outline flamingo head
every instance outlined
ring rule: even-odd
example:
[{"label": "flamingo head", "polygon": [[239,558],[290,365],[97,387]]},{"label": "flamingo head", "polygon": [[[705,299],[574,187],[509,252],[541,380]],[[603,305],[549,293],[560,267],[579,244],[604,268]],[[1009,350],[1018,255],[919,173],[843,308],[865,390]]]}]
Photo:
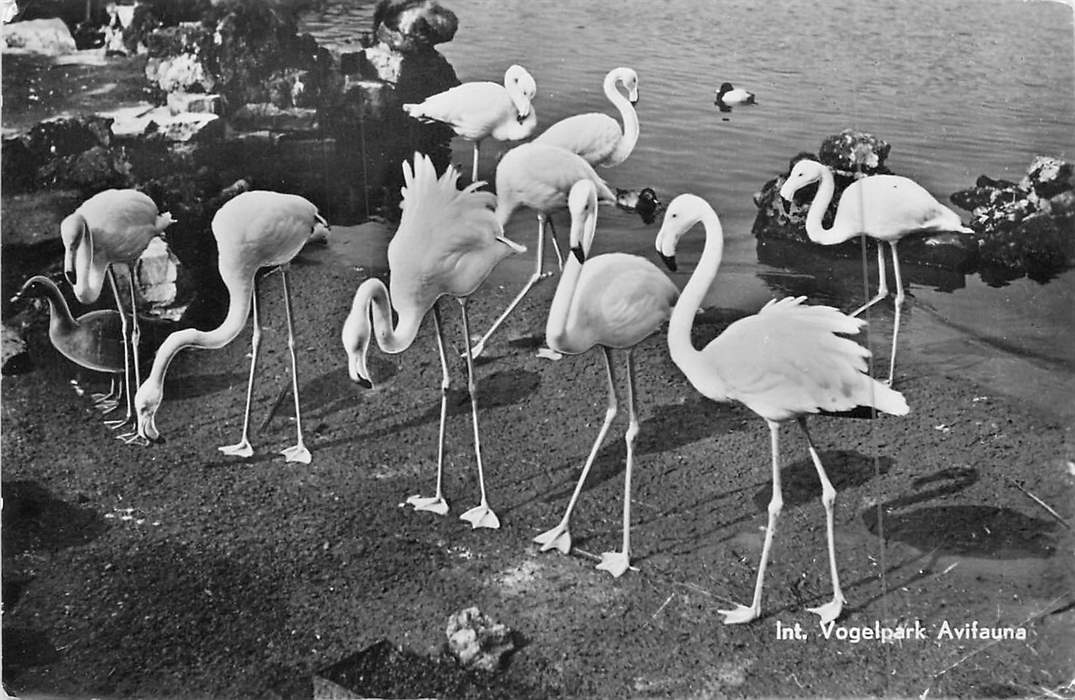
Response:
[{"label": "flamingo head", "polygon": [[629,68],[619,68],[619,78],[621,83],[627,90],[629,102],[633,105],[637,104],[639,100],[638,83],[638,77],[637,72]]},{"label": "flamingo head", "polygon": [[80,282],[80,270],[83,277],[92,265],[93,257],[93,244],[91,231],[85,218],[82,214],[75,212],[64,218],[61,224],[61,237],[64,248],[64,274],[68,282],[74,287]]},{"label": "flamingo head", "polygon": [[134,397],[134,403],[137,419],[137,434],[152,443],[160,443],[164,442],[155,424],[155,417],[163,398],[163,389],[160,383],[150,378],[145,381],[139,388]]},{"label": "flamingo head", "polygon": [[675,256],[679,239],[708,213],[713,211],[702,198],[692,194],[680,194],[668,206],[660,229],[657,234],[655,241],[655,246],[663,262],[673,272],[677,270],[677,266]]},{"label": "flamingo head", "polygon": [[598,198],[595,183],[589,179],[581,179],[572,186],[568,198],[568,206],[571,216],[570,245],[572,253],[580,263],[584,263],[591,247],[596,227]]},{"label": "flamingo head", "polygon": [[348,358],[348,372],[351,380],[367,388],[372,388],[372,382],[366,360],[371,337],[372,325],[370,317],[371,309],[369,301],[363,293],[363,284],[356,293],[352,308],[343,326],[341,337],[343,346]]},{"label": "flamingo head", "polygon": [[789,203],[793,201],[795,193],[807,186],[822,179],[824,166],[819,162],[805,158],[795,162],[789,174],[780,189],[779,193],[782,199]]},{"label": "flamingo head", "polygon": [[529,116],[532,109],[531,102],[536,94],[536,82],[530,73],[520,65],[511,65],[505,73],[504,82],[505,88],[518,113],[518,121],[522,124]]}]

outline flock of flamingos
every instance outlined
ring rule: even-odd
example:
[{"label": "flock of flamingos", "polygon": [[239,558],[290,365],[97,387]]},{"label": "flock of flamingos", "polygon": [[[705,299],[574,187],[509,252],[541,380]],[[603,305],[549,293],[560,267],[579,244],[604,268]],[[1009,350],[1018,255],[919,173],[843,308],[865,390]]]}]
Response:
[{"label": "flock of flamingos", "polygon": [[[454,166],[438,177],[430,158],[419,153],[403,164],[404,180],[401,222],[388,247],[389,285],[370,277],[359,286],[341,333],[350,375],[355,382],[371,383],[366,359],[372,337],[384,352],[399,353],[411,346],[426,315],[432,311],[443,373],[437,480],[434,496],[408,498],[413,508],[445,515],[449,508],[441,489],[449,370],[438,299],[449,295],[460,303],[480,494],[480,503],[460,516],[474,527],[498,528],[500,522],[486,499],[473,362],[495,329],[544,275],[542,267],[546,222],[553,211],[570,211],[570,253],[565,260],[549,227],[561,273],[546,323],[547,354],[555,358],[601,348],[607,367],[608,409],[561,522],[535,539],[545,549],[571,550],[569,518],[618,407],[614,349],[624,350],[628,416],[622,549],[604,554],[598,568],[620,577],[630,566],[630,497],[634,441],[638,431],[633,348],[668,322],[667,343],[672,360],[700,393],[715,401],[739,401],[765,420],[770,428],[773,489],[752,604],[722,611],[726,623],[746,623],[759,617],[764,574],[782,501],[779,426],[795,420],[804,432],[821,485],[833,592],[832,601],[811,610],[825,622],[837,619],[844,603],[835,560],[833,505],[835,494],[806,426],[809,414],[845,411],[864,406],[897,416],[909,412],[905,398],[891,387],[903,289],[896,250],[900,237],[915,231],[964,229],[958,216],[909,179],[886,175],[863,177],[844,190],[831,228],[822,227],[822,216],[833,196],[833,176],[826,166],[808,159],[797,162],[779,193],[790,202],[798,189],[819,182],[806,222],[811,240],[832,245],[863,234],[877,239],[880,276],[878,295],[849,316],[832,307],[807,305],[805,297],[772,300],[756,314],[737,321],[699,351],[690,338],[693,320],[720,266],[724,239],[718,215],[709,203],[694,194],[681,194],[669,203],[654,243],[661,259],[674,271],[678,241],[700,222],[706,235],[702,259],[681,292],[654,263],[640,256],[617,253],[590,256],[600,204],[615,203],[615,196],[593,167],[613,167],[630,156],[638,137],[638,75],[630,68],[615,68],[604,79],[604,92],[622,115],[622,124],[602,112],[571,116],[504,154],[495,171],[495,195],[478,182],[478,151],[482,139],[523,140],[536,130],[535,80],[517,64],[506,71],[503,84],[471,81],[403,108],[414,119],[444,123],[475,145],[471,183],[460,190]],[[230,455],[253,455],[248,433],[251,398],[261,335],[255,276],[260,268],[279,267],[282,275],[296,421],[297,442],[282,452],[288,462],[310,463],[300,417],[288,264],[314,233],[327,226],[314,204],[299,196],[271,191],[245,191],[222,205],[211,223],[219,250],[219,270],[231,298],[225,321],[213,331],[185,329],[170,334],[160,346],[144,383],[138,363],[139,326],[132,289],[130,321],[118,294],[112,265],[132,266],[151,240],[173,222],[146,195],[134,190],[109,190],[91,197],[61,223],[65,276],[80,303],[97,300],[107,276],[120,312],[93,311],[76,320],[88,331],[97,325],[122,338],[125,386],[98,397],[101,405],[113,410],[125,399],[128,442],[160,441],[155,419],[164,397],[164,379],[170,363],[184,347],[218,349],[235,339],[253,313],[252,352],[243,427],[239,443],[218,448]],[[524,287],[472,348],[466,302],[500,261],[527,249],[503,236],[505,223],[520,206],[537,212],[536,265]],[[888,381],[877,381],[866,374],[869,351],[851,339],[866,323],[854,316],[888,296],[882,242],[890,245],[895,274],[896,314]],[[718,106],[754,102],[753,94],[726,84],[717,95]],[[36,276],[23,287],[24,294],[52,283]],[[52,333],[54,344],[63,352],[63,334]]]}]

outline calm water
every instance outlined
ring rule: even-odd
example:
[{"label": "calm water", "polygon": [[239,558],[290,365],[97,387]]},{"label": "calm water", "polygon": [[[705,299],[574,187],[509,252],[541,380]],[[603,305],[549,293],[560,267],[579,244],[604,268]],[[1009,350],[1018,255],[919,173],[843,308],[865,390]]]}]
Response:
[{"label": "calm water", "polygon": [[[888,164],[896,172],[914,178],[943,201],[982,174],[1018,180],[1035,153],[1075,159],[1075,60],[1072,9],[1058,2],[1005,0],[873,1],[810,3],[776,0],[570,2],[473,0],[443,3],[459,15],[459,31],[453,41],[440,47],[462,80],[500,80],[507,64],[524,64],[537,80],[539,128],[582,111],[613,111],[600,90],[604,74],[615,65],[633,66],[640,75],[639,117],[643,128],[636,150],[622,166],[601,172],[614,186],[653,186],[666,200],[686,190],[707,198],[720,214],[728,240],[726,262],[712,298],[720,306],[754,311],[774,294],[761,277],[776,272],[758,263],[750,227],[756,211],[750,197],[800,150],[815,151],[823,137],[849,127],[870,131],[893,144]],[[906,343],[937,354],[935,361],[946,369],[959,368],[980,379],[1012,382],[1011,368],[974,360],[982,344],[1028,357],[1041,381],[1058,372],[1071,382],[1075,276],[1070,272],[1044,286],[1023,279],[998,290],[973,277],[952,294],[914,286],[915,308]],[[370,27],[372,9],[340,1],[321,14],[307,17],[307,27],[322,43],[345,46]],[[597,248],[649,252],[656,227],[643,226],[634,215],[603,209]],[[757,92],[759,105],[722,114],[713,105],[714,89],[724,80]],[[509,235],[532,246],[533,218],[518,214],[509,227]],[[482,160],[482,177],[492,178],[496,148],[488,148]],[[469,143],[455,141],[455,162],[469,165]],[[691,269],[692,249],[687,248],[683,268]],[[695,237],[693,255],[700,251],[701,235]],[[953,326],[961,332],[956,340],[947,335]]]}]

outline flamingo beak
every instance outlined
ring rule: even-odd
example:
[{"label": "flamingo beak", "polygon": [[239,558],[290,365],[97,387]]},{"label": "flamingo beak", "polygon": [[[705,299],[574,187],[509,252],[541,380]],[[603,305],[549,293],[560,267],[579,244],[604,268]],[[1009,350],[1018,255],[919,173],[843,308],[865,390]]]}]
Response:
[{"label": "flamingo beak", "polygon": [[660,253],[661,259],[669,270],[673,272],[677,272],[677,265],[676,260],[674,255],[670,256]]},{"label": "flamingo beak", "polygon": [[585,255],[581,246],[571,246],[571,251],[580,264],[584,264],[586,262]]}]

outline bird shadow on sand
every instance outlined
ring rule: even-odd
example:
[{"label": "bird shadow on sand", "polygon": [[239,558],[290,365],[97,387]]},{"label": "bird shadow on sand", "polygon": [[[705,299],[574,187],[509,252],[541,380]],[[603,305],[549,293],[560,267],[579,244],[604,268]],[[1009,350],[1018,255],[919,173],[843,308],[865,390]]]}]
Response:
[{"label": "bird shadow on sand", "polygon": [[[640,430],[635,442],[636,470],[639,466],[637,457],[674,450],[711,436],[741,430],[743,425],[740,417],[729,412],[727,407],[705,399],[698,399],[680,404],[669,404],[656,408],[654,416],[640,422]],[[626,465],[626,445],[623,437],[625,428],[625,411],[622,407],[594,461],[584,487],[584,492],[592,490],[623,473]],[[553,483],[528,490],[519,502],[520,506],[533,500],[549,503],[569,498],[581,473],[588,453],[584,452],[563,463],[534,475],[535,479],[552,479]],[[602,416],[594,416],[596,425]],[[597,438],[595,429],[590,439]]]},{"label": "bird shadow on sand", "polygon": [[[820,459],[831,482],[838,493],[846,489],[862,486],[874,478],[888,473],[894,465],[894,459],[885,456],[873,458],[851,450],[833,450],[819,453]],[[820,481],[811,458],[807,456],[783,467],[781,471],[781,490],[785,507],[797,507],[812,501],[820,502],[821,494]],[[752,499],[758,512],[766,511],[772,496],[772,485],[770,481],[753,495]]]},{"label": "bird shadow on sand", "polygon": [[246,376],[243,372],[219,372],[215,373],[188,375],[180,375],[167,378],[165,388],[166,395],[169,400],[176,400],[198,398],[227,390],[239,383],[245,382]]},{"label": "bird shadow on sand", "polygon": [[862,511],[861,517],[868,531],[889,541],[901,542],[919,550],[936,552],[942,555],[987,556],[994,559],[1049,558],[1056,553],[1056,522],[1028,516],[1009,508],[974,504],[936,505],[907,510],[901,510],[913,504],[923,503],[961,491],[979,479],[978,471],[970,468],[949,468],[917,479],[911,484],[915,491]]},{"label": "bird shadow on sand", "polygon": [[[414,415],[406,416],[406,410],[402,414],[380,415],[371,418],[365,425],[376,425],[372,430],[356,431],[338,439],[320,440],[307,434],[307,443],[316,461],[318,452],[355,442],[371,441],[431,423],[435,425],[439,422],[440,410],[439,392],[435,386],[430,386],[429,400],[423,403],[427,408]],[[514,404],[536,391],[540,383],[539,373],[518,369],[512,369],[494,373],[481,379],[479,385],[479,412]],[[304,405],[302,418],[324,418],[328,413],[342,410],[354,405],[354,385],[346,376],[346,370],[335,370],[313,381],[332,387],[328,392],[333,396],[331,411],[314,411],[308,416]],[[470,414],[469,391],[453,387],[449,392],[447,406],[447,418]],[[276,453],[271,451],[240,461],[244,464],[253,464],[277,458]],[[273,420],[293,416],[293,403],[284,401]],[[232,467],[239,462],[233,459],[207,464],[207,468]],[[435,438],[430,439],[429,454],[435,457],[436,449]],[[302,386],[300,390],[302,396],[317,396]]]}]

